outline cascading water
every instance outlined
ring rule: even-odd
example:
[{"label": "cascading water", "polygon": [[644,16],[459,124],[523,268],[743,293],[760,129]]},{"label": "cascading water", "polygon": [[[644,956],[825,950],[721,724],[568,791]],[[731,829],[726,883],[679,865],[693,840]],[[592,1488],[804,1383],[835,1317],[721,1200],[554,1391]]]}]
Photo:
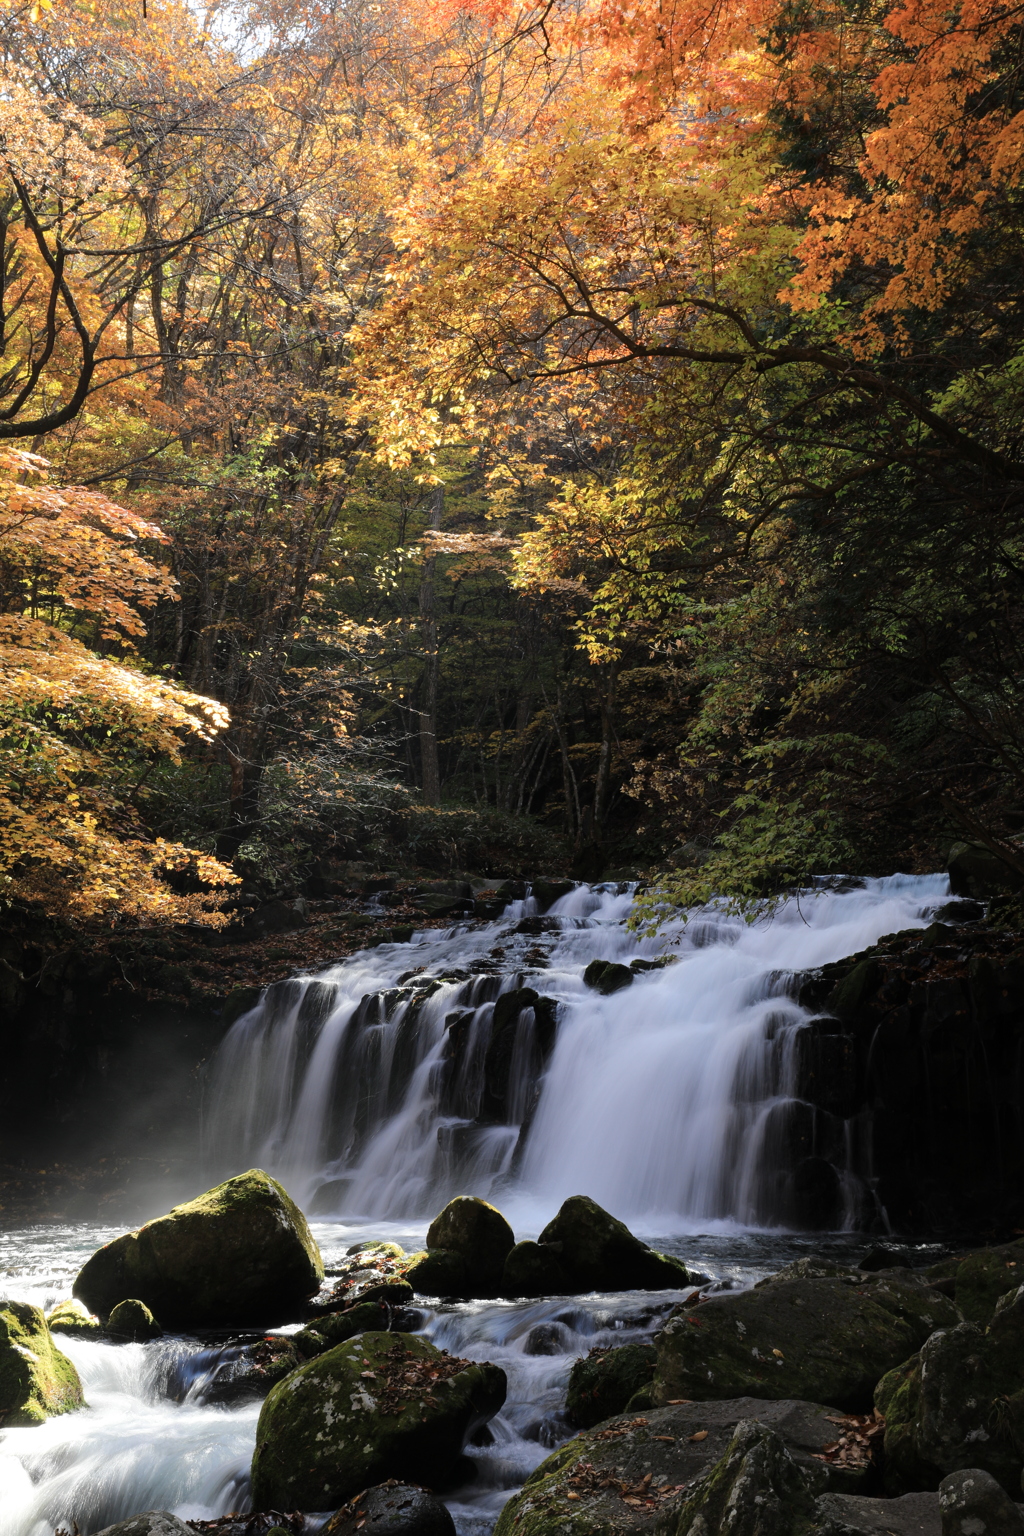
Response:
[{"label": "cascading water", "polygon": [[[455,1192],[488,1195],[535,1229],[569,1193],[587,1193],[622,1218],[656,1230],[708,1230],[708,1223],[765,1224],[785,1222],[788,1134],[794,1091],[794,1045],[807,1015],[789,995],[793,975],[862,949],[887,932],[923,925],[949,891],[945,876],[893,877],[787,900],[770,919],[749,925],[711,910],[641,940],[624,925],[633,901],[627,889],[577,887],[539,918],[532,902],[513,903],[498,922],[418,933],[410,944],[381,946],[315,975],[278,984],[232,1029],[218,1056],[209,1101],[209,1153],[217,1175],[258,1163],[279,1176],[318,1213],[389,1219],[430,1216]],[[669,956],[672,964],[635,972],[632,985],[605,997],[584,984],[583,971],[595,959],[627,965]]]}]

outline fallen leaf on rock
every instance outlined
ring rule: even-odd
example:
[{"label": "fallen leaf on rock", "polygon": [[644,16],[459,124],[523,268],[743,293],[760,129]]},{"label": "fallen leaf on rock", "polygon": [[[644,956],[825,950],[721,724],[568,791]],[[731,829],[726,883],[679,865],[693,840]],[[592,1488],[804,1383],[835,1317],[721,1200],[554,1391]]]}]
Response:
[{"label": "fallen leaf on rock", "polygon": [[709,1432],[708,1430],[699,1430],[689,1437],[691,1442],[699,1442],[704,1440],[708,1436]]}]

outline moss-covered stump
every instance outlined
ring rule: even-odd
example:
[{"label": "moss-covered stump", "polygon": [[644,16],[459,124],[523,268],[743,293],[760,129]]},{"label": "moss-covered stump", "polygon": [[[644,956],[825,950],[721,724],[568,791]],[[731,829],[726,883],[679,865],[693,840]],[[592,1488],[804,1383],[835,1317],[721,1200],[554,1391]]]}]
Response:
[{"label": "moss-covered stump", "polygon": [[713,1399],[747,1395],[770,1399],[797,1398],[832,1403],[849,1412],[871,1411],[875,1383],[920,1346],[934,1330],[957,1322],[960,1316],[952,1301],[925,1287],[891,1279],[891,1270],[880,1275],[786,1280],[738,1294],[715,1296],[676,1309],[657,1338],[658,1367],[651,1395],[659,1405],[678,1398]]},{"label": "moss-covered stump", "polygon": [[30,1427],[43,1423],[47,1418],[83,1407],[84,1398],[78,1373],[71,1361],[56,1347],[41,1309],[26,1303],[8,1302],[0,1311],[0,1427]]},{"label": "moss-covered stump", "polygon": [[46,1320],[51,1333],[64,1333],[74,1337],[101,1339],[105,1338],[105,1330],[97,1318],[91,1316],[85,1307],[78,1300],[70,1299],[58,1304],[47,1316]]},{"label": "moss-covered stump", "polygon": [[515,1245],[514,1231],[499,1210],[482,1199],[471,1197],[458,1197],[450,1201],[429,1227],[426,1242],[428,1250],[439,1250],[455,1254],[464,1262],[468,1296],[484,1298],[494,1297],[500,1294],[506,1258]]},{"label": "moss-covered stump", "polygon": [[302,1359],[312,1359],[364,1332],[390,1332],[392,1311],[385,1303],[374,1301],[360,1303],[348,1309],[317,1318],[315,1322],[292,1336],[292,1341]]},{"label": "moss-covered stump", "polygon": [[692,1403],[615,1417],[579,1435],[548,1457],[504,1508],[494,1536],[630,1536],[690,1529],[683,1519],[696,1482],[728,1456],[740,1425],[754,1419],[777,1438],[813,1489],[838,1488],[856,1492],[870,1486],[874,1473],[867,1453],[859,1466],[841,1467],[824,1459],[842,1431],[837,1410],[802,1402],[767,1402],[747,1397],[729,1402]]},{"label": "moss-covered stump", "polygon": [[633,1235],[626,1226],[586,1196],[573,1196],[565,1201],[554,1218],[539,1235],[539,1244],[550,1248],[564,1272],[572,1291],[682,1288],[691,1283],[691,1275],[682,1261],[656,1252]]},{"label": "moss-covered stump", "polygon": [[998,1300],[1024,1282],[1024,1243],[1016,1242],[1000,1246],[972,1251],[940,1262],[926,1271],[928,1278],[941,1282],[952,1281],[954,1299],[965,1320],[985,1326],[992,1320]]},{"label": "moss-covered stump", "polygon": [[570,1373],[566,1402],[566,1414],[571,1424],[588,1428],[614,1415],[624,1413],[633,1395],[650,1386],[657,1362],[657,1351],[650,1343],[634,1343],[615,1348],[598,1348],[575,1362]]},{"label": "moss-covered stump", "polygon": [[261,1411],[252,1466],[252,1496],[254,1509],[334,1510],[360,1490],[392,1477],[437,1488],[451,1477],[467,1437],[501,1408],[506,1392],[505,1373],[496,1366],[455,1359],[414,1335],[365,1332],[300,1367],[272,1390]]},{"label": "moss-covered stump", "polygon": [[972,1322],[935,1332],[916,1355],[887,1374],[879,1383],[874,1401],[886,1420],[885,1443],[886,1486],[892,1493],[936,1489],[944,1475],[972,1466],[990,1473],[1011,1496],[1019,1495],[1024,1464],[1024,1285],[997,1311],[987,1332]]},{"label": "moss-covered stump", "polygon": [[511,1298],[534,1298],[544,1296],[566,1294],[570,1289],[569,1282],[556,1253],[552,1248],[530,1240],[525,1240],[516,1244],[506,1257],[501,1284],[502,1295]]},{"label": "moss-covered stump", "polygon": [[287,1321],[316,1293],[323,1278],[322,1260],[303,1215],[279,1183],[260,1170],[248,1170],[103,1247],[87,1262],[76,1279],[73,1294],[102,1319],[107,1319],[117,1303],[133,1297],[142,1301],[165,1326],[224,1326]]}]

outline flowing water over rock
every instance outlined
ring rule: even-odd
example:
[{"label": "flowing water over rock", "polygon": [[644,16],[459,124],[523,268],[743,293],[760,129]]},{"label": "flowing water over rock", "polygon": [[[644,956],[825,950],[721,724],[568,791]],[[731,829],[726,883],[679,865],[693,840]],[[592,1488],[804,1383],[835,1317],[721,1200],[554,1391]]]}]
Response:
[{"label": "flowing water over rock", "polygon": [[[746,1284],[802,1253],[856,1250],[855,1234],[797,1237],[765,1229],[785,1207],[787,1142],[784,1132],[793,1044],[804,1016],[786,992],[789,975],[860,949],[885,932],[922,925],[946,893],[945,877],[893,878],[788,904],[771,922],[750,927],[712,914],[640,941],[624,928],[629,892],[580,887],[542,916],[517,903],[496,923],[427,934],[351,958],[321,975],[281,984],[229,1034],[218,1061],[209,1107],[211,1178],[260,1163],[282,1178],[305,1207],[322,1213],[313,1230],[329,1267],[364,1237],[391,1238],[412,1249],[423,1243],[426,1222],[452,1193],[491,1194],[508,1214],[519,1237],[534,1236],[568,1194],[587,1192],[663,1250],[680,1254],[720,1285]],[[62,1337],[82,1376],[88,1409],[0,1436],[0,1536],[47,1536],[76,1522],[83,1536],[149,1507],[201,1519],[245,1509],[258,1406],[204,1403],[218,1341],[183,1337],[117,1346]],[[561,1413],[571,1361],[593,1346],[627,1342],[655,1332],[678,1293],[633,1293],[518,1302],[425,1303],[418,1309],[423,1333],[451,1353],[501,1364],[510,1378],[507,1404],[469,1455],[477,1474],[449,1498],[461,1536],[485,1536],[507,1496],[570,1430]],[[68,1295],[81,1262],[120,1229],[71,1226],[0,1233],[0,1284],[7,1295],[48,1307]],[[583,984],[588,962],[652,959],[666,951],[680,958],[662,970],[639,971],[626,989],[604,997]]]}]

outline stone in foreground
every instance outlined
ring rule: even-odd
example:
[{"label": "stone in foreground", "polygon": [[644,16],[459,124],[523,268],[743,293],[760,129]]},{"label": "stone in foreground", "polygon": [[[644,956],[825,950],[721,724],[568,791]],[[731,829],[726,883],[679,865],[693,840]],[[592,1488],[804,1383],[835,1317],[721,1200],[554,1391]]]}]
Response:
[{"label": "stone in foreground", "polygon": [[274,1386],[261,1411],[252,1466],[253,1509],[333,1510],[361,1490],[392,1477],[438,1488],[452,1476],[466,1439],[502,1407],[506,1390],[505,1373],[496,1366],[455,1359],[414,1335],[368,1331],[314,1359]]},{"label": "stone in foreground", "polygon": [[119,1522],[105,1528],[96,1536],[194,1536],[188,1526],[172,1514],[165,1511],[150,1511]]},{"label": "stone in foreground", "polygon": [[988,1473],[977,1467],[958,1471],[944,1478],[939,1487],[938,1498],[941,1514],[942,1536],[1024,1536],[1024,1521],[1020,1508]]},{"label": "stone in foreground", "polygon": [[101,1248],[84,1266],[75,1282],[74,1295],[102,1319],[107,1319],[119,1302],[138,1297],[165,1326],[228,1326],[286,1321],[317,1291],[323,1278],[322,1260],[303,1215],[279,1183],[260,1170],[248,1170]]},{"label": "stone in foreground", "polygon": [[943,1536],[938,1493],[913,1493],[890,1499],[846,1495],[829,1493],[817,1498],[812,1529],[814,1536]]},{"label": "stone in foreground", "polygon": [[0,1311],[0,1428],[31,1427],[41,1424],[48,1418],[85,1406],[81,1383],[75,1366],[55,1345],[41,1309],[23,1302],[8,1302]]},{"label": "stone in foreground", "polygon": [[933,1331],[960,1320],[953,1302],[921,1285],[898,1280],[888,1271],[869,1277],[854,1272],[846,1276],[781,1280],[738,1294],[715,1296],[676,1309],[657,1338],[658,1366],[651,1397],[660,1405],[675,1399],[727,1399],[744,1396],[829,1402],[848,1412],[870,1412],[876,1382],[925,1342]]},{"label": "stone in foreground", "polygon": [[626,1226],[586,1196],[573,1196],[565,1201],[554,1218],[539,1235],[538,1243],[552,1252],[565,1273],[571,1291],[683,1288],[691,1283],[691,1275],[682,1261],[656,1252],[633,1235]]},{"label": "stone in foreground", "polygon": [[422,1488],[392,1480],[358,1495],[334,1514],[324,1529],[324,1536],[354,1536],[357,1531],[363,1536],[455,1536],[456,1529],[452,1516],[442,1501]]}]

